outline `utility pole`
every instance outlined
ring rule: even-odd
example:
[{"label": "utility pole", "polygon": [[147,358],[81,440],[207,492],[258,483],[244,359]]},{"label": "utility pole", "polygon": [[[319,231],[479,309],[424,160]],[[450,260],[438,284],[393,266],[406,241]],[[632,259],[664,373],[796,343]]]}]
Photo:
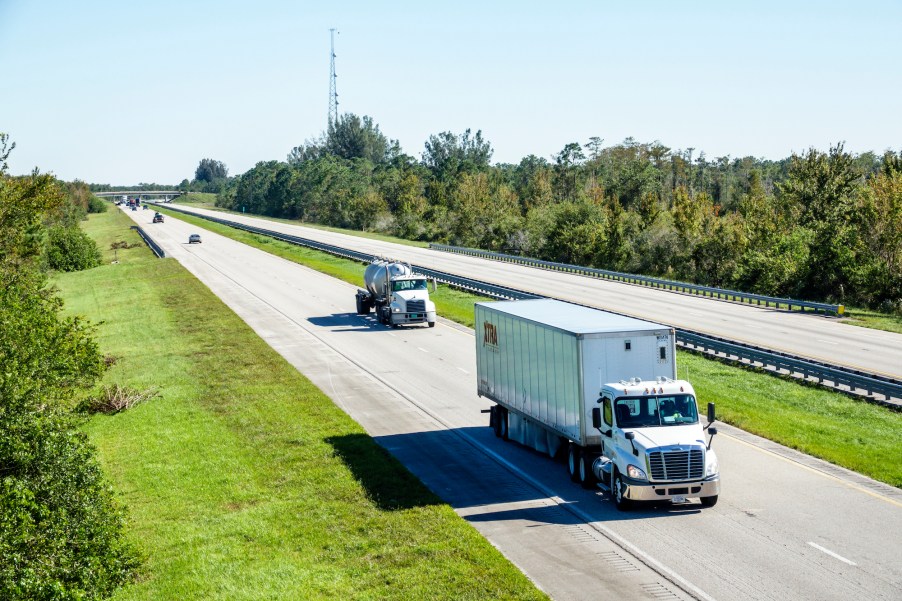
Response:
[{"label": "utility pole", "polygon": [[338,117],[338,98],[336,86],[336,81],[335,60],[336,56],[334,50],[334,36],[337,31],[335,28],[330,28],[330,81],[329,102],[328,125],[328,131],[332,129],[333,125],[337,123]]}]

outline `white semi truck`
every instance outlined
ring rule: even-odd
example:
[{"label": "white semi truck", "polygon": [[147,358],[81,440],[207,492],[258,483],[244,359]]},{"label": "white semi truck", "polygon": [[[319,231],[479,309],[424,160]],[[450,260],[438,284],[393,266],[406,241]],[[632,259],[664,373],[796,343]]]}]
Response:
[{"label": "white semi truck", "polygon": [[[714,403],[708,403],[706,427],[700,423],[694,390],[689,382],[676,379],[675,330],[666,326],[554,300],[531,300],[476,303],[475,318],[478,394],[497,403],[489,409],[490,424],[497,436],[512,440],[554,457],[566,452],[568,472],[572,480],[588,488],[599,487],[608,492],[618,509],[624,510],[637,501],[686,502],[688,498],[698,498],[704,506],[714,506],[720,493],[718,462],[710,443],[716,433]],[[712,436],[705,442],[705,429]]]},{"label": "white semi truck", "polygon": [[426,276],[414,273],[409,264],[377,258],[364,271],[365,290],[358,290],[355,297],[357,313],[361,315],[367,314],[374,309],[378,320],[384,324],[394,326],[404,324],[425,323],[434,328],[436,320],[435,304],[429,298],[428,284]]}]

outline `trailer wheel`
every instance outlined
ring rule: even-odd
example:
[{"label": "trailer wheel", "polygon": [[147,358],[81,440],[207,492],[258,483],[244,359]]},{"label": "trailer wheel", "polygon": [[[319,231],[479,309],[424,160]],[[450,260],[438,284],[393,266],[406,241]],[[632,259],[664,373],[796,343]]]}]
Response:
[{"label": "trailer wheel", "polygon": [[571,481],[576,482],[580,481],[579,480],[580,447],[574,443],[570,441],[568,448],[567,463],[568,471]]},{"label": "trailer wheel", "polygon": [[491,407],[490,412],[490,425],[496,437],[501,437],[500,425],[500,421],[498,416],[498,412],[499,406],[496,405]]},{"label": "trailer wheel", "polygon": [[612,499],[617,509],[621,511],[628,511],[632,505],[632,501],[623,496],[623,484],[621,476],[616,470],[613,477],[613,482],[611,490]]},{"label": "trailer wheel", "polygon": [[365,314],[364,313],[360,296],[355,296],[356,306],[356,313],[359,315]]},{"label": "trailer wheel", "polygon": [[509,429],[508,410],[502,407],[499,407],[498,414],[498,420],[499,424],[500,436],[505,441],[509,440]]},{"label": "trailer wheel", "polygon": [[594,461],[595,457],[589,453],[583,452],[580,458],[579,465],[579,481],[582,487],[588,489],[594,488],[597,482],[594,472],[592,470],[592,464]]},{"label": "trailer wheel", "polygon": [[718,499],[718,495],[712,495],[714,496],[702,497],[700,498],[701,504],[706,507],[711,507],[717,504]]}]

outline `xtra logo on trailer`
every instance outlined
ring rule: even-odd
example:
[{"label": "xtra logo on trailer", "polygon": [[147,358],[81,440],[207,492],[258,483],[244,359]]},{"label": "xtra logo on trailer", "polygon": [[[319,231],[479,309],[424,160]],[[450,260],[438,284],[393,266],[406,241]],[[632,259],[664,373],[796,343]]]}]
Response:
[{"label": "xtra logo on trailer", "polygon": [[498,346],[498,341],[497,326],[488,322],[484,322],[484,336],[483,345],[492,347],[497,350]]}]

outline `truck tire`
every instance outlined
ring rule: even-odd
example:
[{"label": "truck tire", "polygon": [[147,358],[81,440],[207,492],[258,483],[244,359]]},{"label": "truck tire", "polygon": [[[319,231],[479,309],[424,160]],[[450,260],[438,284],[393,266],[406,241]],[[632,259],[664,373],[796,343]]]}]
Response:
[{"label": "truck tire", "polygon": [[622,493],[623,485],[622,479],[618,471],[615,471],[613,477],[611,492],[612,499],[617,509],[621,511],[628,511],[632,506],[632,501],[624,497]]},{"label": "truck tire", "polygon": [[592,470],[592,464],[596,457],[584,451],[581,455],[579,463],[579,481],[582,487],[586,489],[591,489],[596,487],[597,480],[593,471]]},{"label": "truck tire", "polygon": [[701,504],[706,507],[711,507],[717,504],[718,499],[718,495],[712,495],[714,496],[702,497],[700,498]]},{"label": "truck tire", "polygon": [[500,437],[501,434],[498,416],[498,412],[499,406],[495,405],[490,408],[490,425],[496,437]]},{"label": "truck tire", "polygon": [[505,441],[509,440],[509,428],[508,411],[503,407],[499,406],[497,415],[499,424],[500,436]]},{"label": "truck tire", "polygon": [[361,298],[358,294],[358,296],[355,296],[356,306],[356,313],[359,315],[365,314],[364,313],[362,305]]},{"label": "truck tire", "polygon": [[435,327],[436,323],[436,322],[432,321],[434,322],[428,322],[428,327],[432,328]]},{"label": "truck tire", "polygon": [[580,454],[581,448],[573,442],[570,442],[568,447],[567,456],[567,461],[568,473],[572,482],[579,482],[579,465],[581,453]]}]

